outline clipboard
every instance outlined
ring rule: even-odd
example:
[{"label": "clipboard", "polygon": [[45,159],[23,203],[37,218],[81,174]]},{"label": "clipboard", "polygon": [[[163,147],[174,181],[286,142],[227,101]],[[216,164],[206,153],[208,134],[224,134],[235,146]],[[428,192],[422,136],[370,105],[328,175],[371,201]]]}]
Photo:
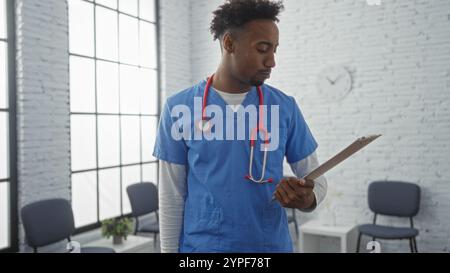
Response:
[{"label": "clipboard", "polygon": [[382,135],[372,135],[370,136],[360,137],[351,144],[344,149],[333,157],[315,169],[302,179],[309,180],[314,180],[321,176],[354,154],[381,136]]},{"label": "clipboard", "polygon": [[[315,169],[305,176],[302,178],[306,180],[311,180],[313,181],[327,172],[363,148],[378,138],[383,135],[373,135],[361,137],[356,140],[337,154],[321,165]],[[276,200],[275,195],[272,197],[272,201]]]}]

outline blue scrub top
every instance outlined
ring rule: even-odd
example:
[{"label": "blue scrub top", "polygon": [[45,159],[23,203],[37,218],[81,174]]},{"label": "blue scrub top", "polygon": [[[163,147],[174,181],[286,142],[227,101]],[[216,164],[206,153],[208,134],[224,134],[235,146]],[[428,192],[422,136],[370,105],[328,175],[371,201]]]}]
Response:
[{"label": "blue scrub top", "polygon": [[[274,183],[257,184],[244,178],[248,173],[250,154],[250,142],[247,134],[246,140],[220,140],[208,141],[204,139],[196,140],[192,136],[174,139],[170,131],[177,126],[193,135],[195,130],[194,121],[189,124],[190,128],[183,128],[182,117],[171,115],[173,108],[178,105],[186,105],[191,111],[191,121],[195,120],[194,98],[203,98],[206,81],[202,82],[169,98],[162,111],[155,147],[153,155],[160,160],[187,166],[187,193],[185,203],[183,230],[181,234],[179,252],[292,252],[293,248],[289,232],[286,213],[277,201],[271,202],[275,188],[283,176],[283,160],[285,156],[289,164],[297,162],[307,157],[316,150],[317,144],[304,119],[295,99],[268,85],[263,85],[264,102],[269,108],[266,127],[270,134],[271,124],[270,106],[279,105],[279,144],[276,150],[268,152],[265,178],[273,177]],[[263,155],[259,148],[262,140],[258,140],[255,149],[252,172],[254,177],[260,179]],[[211,87],[208,98],[207,105],[217,105],[222,109],[225,117],[227,104]],[[241,106],[259,105],[259,96],[255,86],[246,96]],[[238,123],[249,122],[234,114],[235,129]]]}]

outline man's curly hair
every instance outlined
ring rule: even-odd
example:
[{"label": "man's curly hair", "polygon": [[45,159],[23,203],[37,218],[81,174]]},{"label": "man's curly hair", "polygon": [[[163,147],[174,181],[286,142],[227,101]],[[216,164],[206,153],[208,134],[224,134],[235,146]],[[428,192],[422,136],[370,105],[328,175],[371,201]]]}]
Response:
[{"label": "man's curly hair", "polygon": [[242,28],[247,23],[253,20],[260,19],[267,19],[275,22],[279,22],[278,15],[284,8],[281,0],[276,2],[268,0],[227,0],[225,4],[221,5],[217,10],[213,12],[214,17],[211,23],[210,30],[214,37],[214,40],[220,39],[224,35],[226,31],[230,31]]}]

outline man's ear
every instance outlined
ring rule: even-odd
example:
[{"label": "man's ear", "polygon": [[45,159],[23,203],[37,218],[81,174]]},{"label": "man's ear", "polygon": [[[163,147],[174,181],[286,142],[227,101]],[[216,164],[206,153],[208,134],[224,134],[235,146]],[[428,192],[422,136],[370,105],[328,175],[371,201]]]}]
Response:
[{"label": "man's ear", "polygon": [[235,42],[230,32],[226,32],[223,37],[222,40],[222,44],[223,50],[224,50],[229,53],[233,53],[234,51],[234,44]]}]

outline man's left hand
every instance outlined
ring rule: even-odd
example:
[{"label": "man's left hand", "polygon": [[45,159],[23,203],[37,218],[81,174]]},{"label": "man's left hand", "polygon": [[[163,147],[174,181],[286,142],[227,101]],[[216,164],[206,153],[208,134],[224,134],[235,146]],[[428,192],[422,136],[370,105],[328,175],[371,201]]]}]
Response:
[{"label": "man's left hand", "polygon": [[282,179],[276,188],[275,196],[282,206],[287,208],[306,209],[310,208],[316,203],[315,196],[313,191],[314,185],[314,181],[301,179],[292,177]]}]

